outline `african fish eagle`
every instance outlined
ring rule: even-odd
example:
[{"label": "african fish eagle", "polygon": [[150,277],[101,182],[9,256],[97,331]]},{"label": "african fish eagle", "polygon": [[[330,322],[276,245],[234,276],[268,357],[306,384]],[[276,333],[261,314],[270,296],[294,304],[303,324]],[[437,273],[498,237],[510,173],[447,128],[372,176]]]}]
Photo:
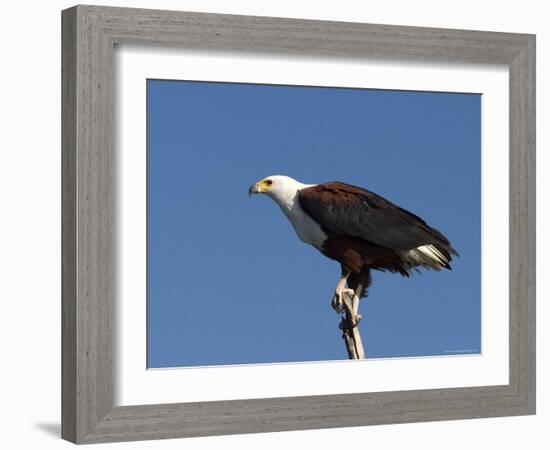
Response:
[{"label": "african fish eagle", "polygon": [[371,281],[370,269],[397,273],[408,277],[412,271],[422,267],[435,270],[450,269],[451,255],[459,256],[447,238],[439,231],[431,227],[420,217],[363,188],[340,182],[330,182],[318,184],[304,184],[287,176],[276,175],[265,178],[250,187],[249,194],[265,194],[276,202],[291,223],[300,239],[316,248],[327,257],[340,262],[342,273],[331,304],[339,313],[342,309],[344,295],[364,296]]}]

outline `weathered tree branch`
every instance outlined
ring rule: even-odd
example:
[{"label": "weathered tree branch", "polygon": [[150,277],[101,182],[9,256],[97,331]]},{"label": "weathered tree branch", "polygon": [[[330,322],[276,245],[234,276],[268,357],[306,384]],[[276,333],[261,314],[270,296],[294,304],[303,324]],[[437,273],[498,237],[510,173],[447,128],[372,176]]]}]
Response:
[{"label": "weathered tree branch", "polygon": [[359,332],[358,325],[361,318],[358,312],[360,299],[359,296],[362,290],[362,286],[360,284],[356,289],[352,298],[347,292],[343,294],[344,316],[341,321],[339,327],[342,331],[348,354],[349,359],[365,359],[366,357],[361,337]]}]

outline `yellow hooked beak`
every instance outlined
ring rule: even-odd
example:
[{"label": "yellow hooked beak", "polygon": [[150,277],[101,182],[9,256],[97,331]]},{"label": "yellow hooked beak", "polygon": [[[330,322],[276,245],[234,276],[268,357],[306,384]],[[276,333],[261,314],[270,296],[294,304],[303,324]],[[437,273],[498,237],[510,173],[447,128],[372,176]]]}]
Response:
[{"label": "yellow hooked beak", "polygon": [[265,193],[271,189],[273,183],[272,180],[268,179],[264,179],[250,186],[249,191],[249,197],[253,194]]}]

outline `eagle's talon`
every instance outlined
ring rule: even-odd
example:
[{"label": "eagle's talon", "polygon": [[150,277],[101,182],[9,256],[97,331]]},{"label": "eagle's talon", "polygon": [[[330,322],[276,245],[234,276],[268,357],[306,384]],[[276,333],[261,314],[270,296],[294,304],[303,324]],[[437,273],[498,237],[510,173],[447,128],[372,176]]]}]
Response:
[{"label": "eagle's talon", "polygon": [[353,290],[348,288],[343,288],[341,289],[337,289],[332,299],[331,304],[338,314],[344,313],[346,300],[350,300],[355,294]]},{"label": "eagle's talon", "polygon": [[344,311],[343,303],[341,302],[336,301],[338,300],[333,299],[332,306],[334,310],[335,310],[337,314],[342,314]]},{"label": "eagle's talon", "polygon": [[358,314],[351,317],[352,327],[354,327],[358,326],[359,322],[361,321],[362,317],[360,314]]},{"label": "eagle's talon", "polygon": [[338,324],[339,329],[343,331],[345,327],[345,321],[346,320],[342,319],[339,324],[339,326]]}]

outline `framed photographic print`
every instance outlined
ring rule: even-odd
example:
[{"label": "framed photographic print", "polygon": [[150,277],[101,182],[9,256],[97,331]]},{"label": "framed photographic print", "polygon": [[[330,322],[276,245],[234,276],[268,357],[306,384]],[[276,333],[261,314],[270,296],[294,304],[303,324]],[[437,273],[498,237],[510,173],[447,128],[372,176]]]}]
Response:
[{"label": "framed photographic print", "polygon": [[532,35],[89,6],[77,6],[63,11],[63,438],[82,443],[277,431],[528,414],[535,411],[535,40]]}]

